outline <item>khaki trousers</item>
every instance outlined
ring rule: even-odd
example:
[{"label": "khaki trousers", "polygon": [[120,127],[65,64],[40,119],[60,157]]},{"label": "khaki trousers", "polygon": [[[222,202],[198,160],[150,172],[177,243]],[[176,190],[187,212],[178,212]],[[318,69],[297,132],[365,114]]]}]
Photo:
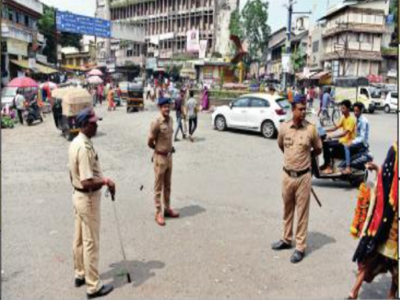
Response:
[{"label": "khaki trousers", "polygon": [[172,173],[172,156],[168,157],[165,157],[161,155],[154,154],[154,160],[155,182],[154,188],[155,196],[155,204],[157,212],[161,212],[162,208],[161,199],[161,195],[163,194],[164,209],[166,208],[170,208],[171,181]]},{"label": "khaki trousers", "polygon": [[306,248],[306,244],[307,232],[309,217],[311,187],[312,175],[308,173],[298,178],[293,178],[284,172],[283,176],[282,193],[284,204],[284,213],[283,220],[284,226],[283,241],[287,243],[291,244],[293,237],[293,227],[295,210],[297,210],[296,248],[296,250],[304,252]]},{"label": "khaki trousers", "polygon": [[101,191],[89,194],[85,194],[74,190],[73,199],[75,218],[75,234],[73,244],[74,266],[76,278],[85,279],[87,288],[87,293],[91,294],[96,292],[101,289],[102,285],[100,278],[98,269],[99,261],[99,242],[100,220],[100,209]]}]

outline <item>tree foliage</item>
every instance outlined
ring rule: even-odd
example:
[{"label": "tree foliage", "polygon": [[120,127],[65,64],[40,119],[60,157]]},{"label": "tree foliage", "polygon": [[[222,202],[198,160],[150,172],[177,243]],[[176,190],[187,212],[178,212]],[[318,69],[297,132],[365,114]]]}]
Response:
[{"label": "tree foliage", "polygon": [[300,71],[305,67],[306,63],[306,57],[305,53],[301,50],[295,49],[295,50],[291,55],[291,61],[293,68],[294,73],[296,73]]},{"label": "tree foliage", "polygon": [[229,27],[230,35],[234,35],[239,37],[241,39],[243,36],[242,22],[239,9],[237,7],[231,14]]},{"label": "tree foliage", "polygon": [[397,45],[399,42],[398,36],[399,34],[398,29],[399,31],[399,23],[400,21],[398,13],[398,0],[391,0],[390,5],[390,15],[391,13],[394,17],[394,20],[395,28],[394,32],[392,36],[392,45],[397,47]]},{"label": "tree foliage", "polygon": [[[38,28],[40,33],[43,34],[46,40],[46,46],[43,51],[43,55],[47,56],[49,62],[54,63],[56,62],[56,42],[55,19],[55,8],[53,7],[45,6],[43,16],[38,21]],[[81,43],[82,35],[78,34],[71,33],[67,33],[63,32],[59,37],[59,44],[63,47],[71,46],[76,48],[80,51],[82,47]]]},{"label": "tree foliage", "polygon": [[270,33],[270,28],[267,23],[268,19],[268,11],[269,3],[261,0],[249,0],[246,4],[242,11],[243,32],[249,45],[248,50],[249,53],[248,58],[249,62],[259,62],[261,59],[263,51],[267,45]]}]

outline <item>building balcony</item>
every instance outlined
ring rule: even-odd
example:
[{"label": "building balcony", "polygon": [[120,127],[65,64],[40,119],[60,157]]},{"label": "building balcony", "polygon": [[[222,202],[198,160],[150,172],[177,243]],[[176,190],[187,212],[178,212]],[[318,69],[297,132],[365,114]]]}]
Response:
[{"label": "building balcony", "polygon": [[135,65],[142,66],[144,62],[144,57],[142,56],[137,56],[129,57],[123,56],[125,57],[118,57],[116,61],[116,66],[118,67],[122,67],[126,66]]},{"label": "building balcony", "polygon": [[344,24],[330,28],[325,28],[322,33],[322,37],[325,38],[336,35],[336,34],[349,32],[360,33],[364,33],[383,34],[387,31],[385,25],[377,25],[358,23],[344,23]]},{"label": "building balcony", "polygon": [[28,43],[32,43],[33,39],[33,33],[36,34],[38,33],[24,26],[17,24],[15,24],[7,20],[3,19],[1,23],[1,30],[2,38],[9,38],[21,41]]},{"label": "building balcony", "polygon": [[321,59],[322,61],[343,60],[363,60],[374,61],[378,61],[378,62],[383,60],[381,53],[382,52],[372,51],[365,51],[349,50],[347,51],[342,50],[333,52],[327,53],[325,53]]},{"label": "building balcony", "polygon": [[12,0],[15,2],[41,15],[43,15],[43,5],[40,1],[36,0]]}]

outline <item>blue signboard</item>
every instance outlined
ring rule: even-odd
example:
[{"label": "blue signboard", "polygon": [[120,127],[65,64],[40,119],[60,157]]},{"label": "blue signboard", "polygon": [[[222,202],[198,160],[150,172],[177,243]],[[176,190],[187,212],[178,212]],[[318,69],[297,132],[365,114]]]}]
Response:
[{"label": "blue signboard", "polygon": [[67,12],[57,11],[56,20],[57,30],[64,32],[76,33],[85,35],[89,35],[107,38],[111,38],[111,22],[107,20],[95,18],[74,14]]}]

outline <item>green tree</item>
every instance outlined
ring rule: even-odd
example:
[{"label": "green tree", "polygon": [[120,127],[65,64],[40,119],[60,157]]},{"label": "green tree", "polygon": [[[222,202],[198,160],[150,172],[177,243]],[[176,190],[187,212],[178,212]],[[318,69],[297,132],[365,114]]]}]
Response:
[{"label": "green tree", "polygon": [[394,32],[392,36],[392,46],[397,47],[397,46],[399,42],[398,36],[399,32],[398,33],[399,27],[398,28],[400,20],[398,13],[398,0],[391,0],[390,5],[390,15],[391,13],[394,17],[394,20],[395,28]]},{"label": "green tree", "polygon": [[247,63],[260,62],[262,55],[263,51],[267,45],[270,33],[270,28],[267,23],[268,19],[268,11],[269,3],[261,0],[249,0],[246,4],[242,11],[243,32],[249,46],[248,50],[248,54]]},{"label": "green tree", "polygon": [[305,67],[306,63],[305,53],[301,50],[295,49],[293,53],[291,55],[291,61],[293,68],[293,70],[295,74],[300,71]]},{"label": "green tree", "polygon": [[[53,7],[45,6],[43,15],[38,21],[38,28],[40,33],[43,34],[46,40],[46,46],[43,51],[43,55],[47,56],[49,62],[54,63],[56,62],[56,44],[55,21],[55,8]],[[67,33],[63,32],[59,37],[59,42],[62,47],[66,47],[68,46],[75,47],[79,50],[81,50],[81,43],[82,35],[78,34],[71,33]]]},{"label": "green tree", "polygon": [[229,27],[230,35],[234,35],[239,37],[240,39],[243,37],[243,33],[241,17],[240,14],[239,9],[235,9],[231,14]]}]

